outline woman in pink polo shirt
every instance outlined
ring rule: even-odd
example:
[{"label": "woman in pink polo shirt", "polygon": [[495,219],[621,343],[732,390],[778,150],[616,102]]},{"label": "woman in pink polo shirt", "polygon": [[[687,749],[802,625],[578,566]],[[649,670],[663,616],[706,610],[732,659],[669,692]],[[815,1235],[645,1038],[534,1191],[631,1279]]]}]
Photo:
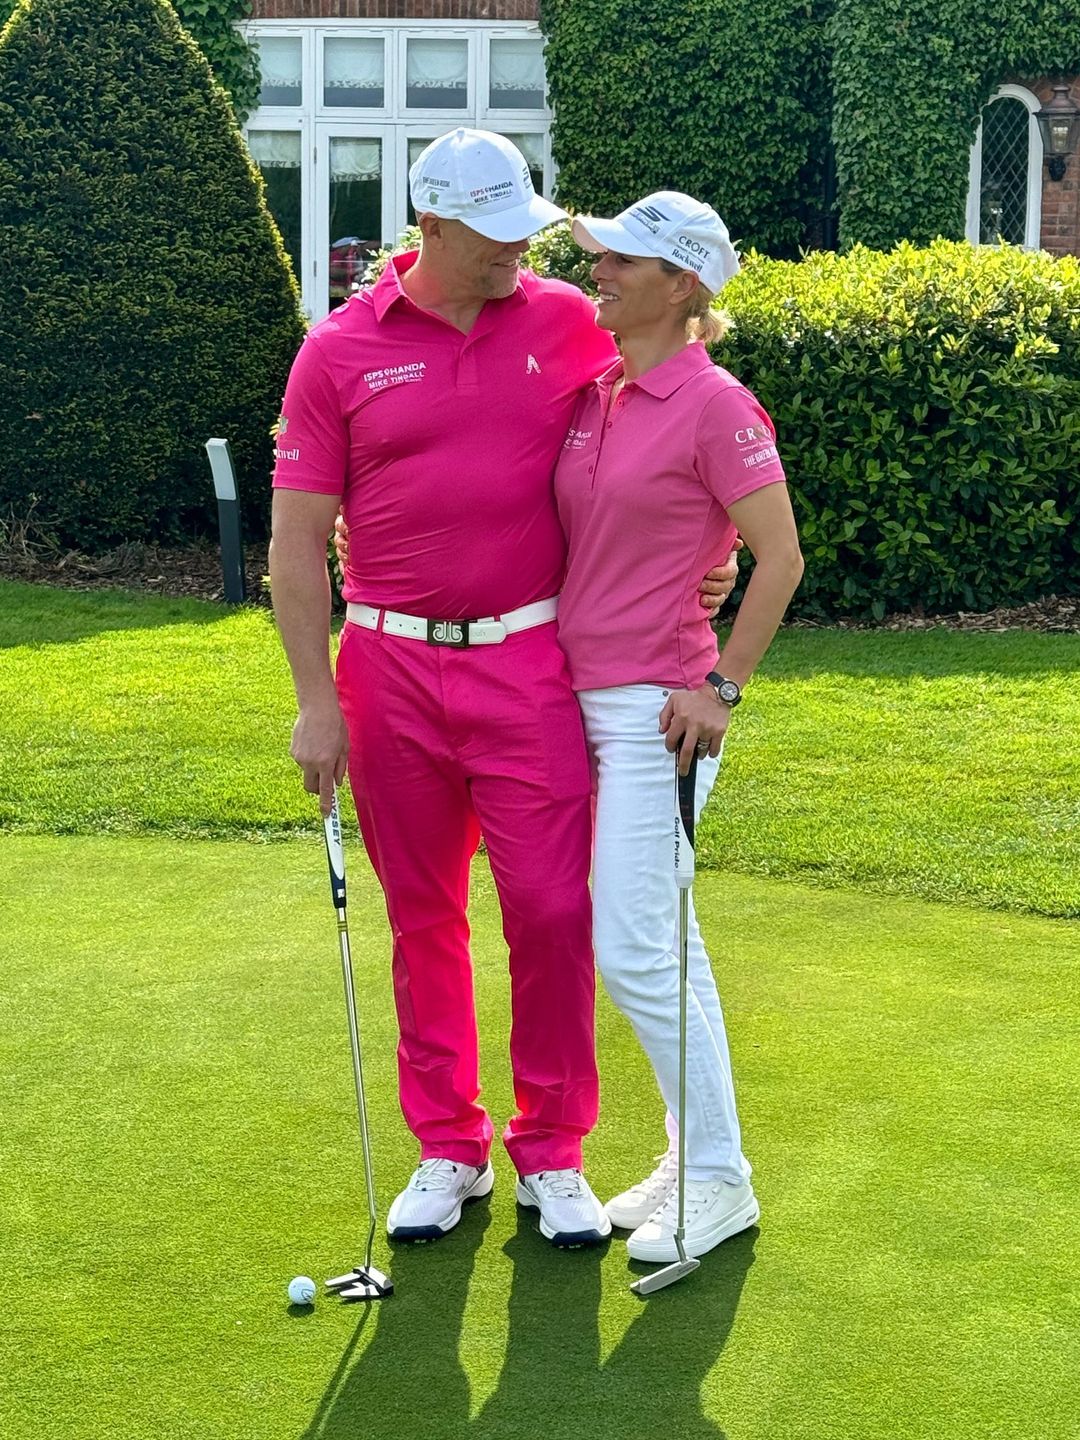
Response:
[{"label": "woman in pink polo shirt", "polygon": [[[568,658],[598,776],[593,892],[595,956],[607,990],[630,1020],[652,1063],[668,1110],[668,1147],[653,1174],[607,1204],[612,1223],[632,1230],[627,1249],[635,1259],[674,1261],[678,1028],[677,898],[672,876],[673,752],[678,750],[684,774],[696,747],[699,759],[696,804],[699,814],[717,775],[725,734],[744,687],[772,640],[803,570],[795,523],[770,419],[749,391],[709,359],[704,342],[717,338],[720,322],[710,309],[714,296],[739,267],[725,227],[715,211],[683,194],[660,191],[608,221],[585,216],[573,223],[578,242],[601,255],[592,271],[599,293],[597,324],[618,336],[622,357],[582,395],[557,466],[555,492],[569,547],[568,571],[559,606],[559,638]],[[686,1251],[696,1257],[755,1222],[760,1214],[742,1149],[722,1009],[708,957],[692,918],[689,957],[686,1141]],[[738,530],[757,562],[736,620],[721,653],[697,596],[697,578],[730,550]]]}]

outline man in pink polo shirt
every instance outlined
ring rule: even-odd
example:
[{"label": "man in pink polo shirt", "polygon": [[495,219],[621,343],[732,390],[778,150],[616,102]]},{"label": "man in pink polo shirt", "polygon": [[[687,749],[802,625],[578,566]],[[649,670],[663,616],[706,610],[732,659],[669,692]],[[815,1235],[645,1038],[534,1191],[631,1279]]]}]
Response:
[{"label": "man in pink polo shirt", "polygon": [[[490,133],[459,130],[429,145],[409,174],[423,240],[420,252],[396,257],[373,288],[356,295],[308,333],[290,374],[278,436],[271,563],[275,609],[299,699],[292,753],[327,809],[331,785],[348,770],[365,844],[385,894],[392,931],[401,1107],[420,1144],[420,1168],[389,1209],[388,1231],[397,1238],[434,1238],[456,1225],[464,1201],[490,1193],[493,1125],[481,1103],[466,903],[470,861],[483,834],[499,895],[510,956],[513,1013],[511,1055],[518,1112],[504,1129],[521,1203],[539,1210],[541,1232],[556,1245],[598,1242],[611,1226],[581,1172],[581,1144],[598,1115],[590,897],[591,787],[582,723],[554,626],[566,550],[553,499],[552,472],[578,394],[617,354],[588,300],[570,284],[537,278],[519,267],[529,236],[564,214],[534,193],[525,159],[509,142]],[[330,602],[324,548],[340,500],[349,526],[348,607],[334,682],[328,655]]]}]

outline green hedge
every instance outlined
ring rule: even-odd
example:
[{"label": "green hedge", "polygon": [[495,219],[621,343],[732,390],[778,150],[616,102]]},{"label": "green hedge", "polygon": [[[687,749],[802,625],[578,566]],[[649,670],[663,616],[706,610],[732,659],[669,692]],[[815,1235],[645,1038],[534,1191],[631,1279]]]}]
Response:
[{"label": "green hedge", "polygon": [[[245,19],[250,12],[250,0],[174,0],[174,8],[210,63],[219,82],[229,95],[241,122],[257,104],[259,89],[258,61],[254,51],[236,28],[236,22]],[[21,0],[0,0],[0,28],[6,21]],[[96,4],[102,14],[109,6],[111,0],[88,0],[83,9],[92,14]]]},{"label": "green hedge", "polygon": [[935,612],[1019,603],[1050,592],[1080,590],[1080,561],[1072,529],[1080,499],[1080,263],[1006,247],[978,247],[941,240],[924,250],[904,243],[888,254],[855,247],[847,255],[815,254],[796,265],[753,257],[722,295],[736,326],[714,355],[754,390],[775,420],[795,499],[807,563],[798,605],[804,613],[868,616],[919,607]]},{"label": "green hedge", "polygon": [[[721,297],[734,326],[712,355],[753,389],[774,419],[794,499],[807,565],[792,611],[808,616],[878,618],[891,611],[984,610],[1053,593],[1080,593],[1080,547],[1074,526],[1080,506],[1080,262],[1007,247],[977,247],[942,240],[923,250],[904,243],[889,254],[856,247],[846,254],[815,253],[794,264],[751,254]],[[589,291],[591,258],[576,246],[566,225],[551,227],[535,239],[525,261],[538,273],[567,279]]]},{"label": "green hedge", "polygon": [[229,105],[200,52],[164,0],[36,0],[18,10],[0,38],[0,361],[6,432],[0,452],[0,508],[21,517],[28,513],[61,542],[98,550],[122,539],[169,538],[214,526],[214,507],[203,443],[211,434],[229,437],[252,521],[260,524],[266,508],[272,426],[292,358],[303,336],[297,288]]},{"label": "green hedge", "polygon": [[541,0],[541,25],[547,37],[548,82],[555,113],[553,139],[561,202],[598,213],[622,208],[652,190],[675,186],[715,205],[742,243],[793,257],[802,245],[820,242],[823,178],[829,143],[828,57],[824,35],[833,0]]},{"label": "green hedge", "polygon": [[886,249],[902,238],[924,244],[939,235],[960,239],[964,233],[969,155],[982,109],[1005,80],[1080,73],[1080,0],[1016,0],[990,5],[985,0],[837,0],[831,25],[833,118],[841,208],[841,239]]}]

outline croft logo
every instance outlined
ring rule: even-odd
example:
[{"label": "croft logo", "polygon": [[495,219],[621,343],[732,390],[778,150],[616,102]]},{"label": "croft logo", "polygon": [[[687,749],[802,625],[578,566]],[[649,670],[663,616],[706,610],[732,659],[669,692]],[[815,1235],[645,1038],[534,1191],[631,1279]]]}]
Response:
[{"label": "croft logo", "polygon": [[774,437],[766,425],[762,424],[735,431],[735,439],[737,444],[744,445],[772,441]]},{"label": "croft logo", "polygon": [[684,247],[688,250],[695,254],[707,257],[710,253],[708,247],[686,235],[680,235],[676,243]]}]

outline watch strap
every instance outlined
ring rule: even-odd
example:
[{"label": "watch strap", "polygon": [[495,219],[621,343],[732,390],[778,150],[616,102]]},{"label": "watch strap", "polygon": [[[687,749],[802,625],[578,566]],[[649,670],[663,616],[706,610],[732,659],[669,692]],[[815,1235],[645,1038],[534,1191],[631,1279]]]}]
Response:
[{"label": "watch strap", "polygon": [[[734,681],[714,670],[709,673],[706,677],[707,682],[717,691],[717,698],[722,703],[728,704],[733,708],[742,702],[742,688]],[[733,687],[736,692],[734,696],[729,698],[721,695],[720,690],[722,686]]]}]

